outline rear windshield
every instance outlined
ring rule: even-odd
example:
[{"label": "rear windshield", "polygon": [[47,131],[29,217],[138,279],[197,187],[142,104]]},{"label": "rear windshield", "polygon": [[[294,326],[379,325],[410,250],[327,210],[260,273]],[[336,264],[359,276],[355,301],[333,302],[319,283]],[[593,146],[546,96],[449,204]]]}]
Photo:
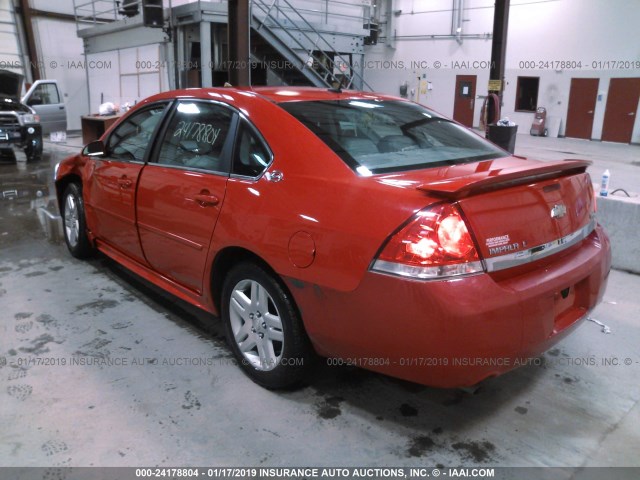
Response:
[{"label": "rear windshield", "polygon": [[453,165],[508,156],[505,152],[461,126],[417,104],[399,101],[358,100],[285,102],[279,105],[299,120],[322,140],[355,171],[362,175],[396,172],[447,165]]}]

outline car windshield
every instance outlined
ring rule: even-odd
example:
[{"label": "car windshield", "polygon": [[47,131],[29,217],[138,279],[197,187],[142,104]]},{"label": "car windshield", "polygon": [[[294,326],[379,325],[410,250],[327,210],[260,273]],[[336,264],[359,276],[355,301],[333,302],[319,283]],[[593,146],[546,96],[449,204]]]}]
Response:
[{"label": "car windshield", "polygon": [[322,140],[355,171],[362,175],[388,173],[447,165],[453,165],[508,156],[506,153],[467,129],[417,104],[401,101],[357,100],[284,102],[279,105],[299,120]]}]

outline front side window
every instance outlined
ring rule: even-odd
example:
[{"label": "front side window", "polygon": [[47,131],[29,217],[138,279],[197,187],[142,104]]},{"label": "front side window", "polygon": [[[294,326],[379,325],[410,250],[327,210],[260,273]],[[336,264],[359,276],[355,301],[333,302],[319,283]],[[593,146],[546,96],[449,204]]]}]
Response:
[{"label": "front side window", "polygon": [[43,83],[45,84],[40,84],[35,88],[28,101],[28,105],[42,105],[57,104],[61,103],[60,97],[57,86],[52,83]]},{"label": "front side window", "polygon": [[367,175],[466,163],[507,156],[504,152],[465,128],[414,103],[398,101],[359,100],[285,102],[279,105],[299,120],[322,140],[355,171],[362,175]]},{"label": "front side window", "polygon": [[163,141],[158,155],[157,163],[163,165],[200,169],[217,172],[228,173],[228,168],[224,153],[224,146],[229,133],[234,113],[228,107],[208,102],[180,101],[165,133]]},{"label": "front side window", "polygon": [[164,103],[144,110],[132,115],[116,128],[109,138],[107,144],[107,151],[110,158],[126,161],[144,161],[145,153],[149,145],[154,131],[161,118],[165,108]]}]

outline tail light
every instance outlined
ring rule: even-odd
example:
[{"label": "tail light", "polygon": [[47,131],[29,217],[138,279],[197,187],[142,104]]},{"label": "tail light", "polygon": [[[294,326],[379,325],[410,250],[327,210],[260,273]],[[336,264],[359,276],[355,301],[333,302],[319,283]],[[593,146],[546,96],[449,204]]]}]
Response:
[{"label": "tail light", "polygon": [[372,266],[372,270],[397,275],[422,279],[434,279],[482,272],[483,268],[476,247],[465,222],[457,208],[449,204],[440,204],[421,211],[405,226],[389,238]]}]

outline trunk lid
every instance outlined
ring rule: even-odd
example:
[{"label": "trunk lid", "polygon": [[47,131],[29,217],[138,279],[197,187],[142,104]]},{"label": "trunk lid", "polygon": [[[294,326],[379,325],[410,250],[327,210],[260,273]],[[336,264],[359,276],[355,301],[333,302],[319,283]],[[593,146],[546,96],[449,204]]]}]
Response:
[{"label": "trunk lid", "polygon": [[[590,163],[582,159],[562,162],[534,162],[528,161],[503,165],[498,161],[487,165],[477,164],[476,171],[467,175],[449,178],[420,185],[418,189],[453,200],[457,200],[475,237],[482,256],[486,259],[511,254],[524,260],[549,253],[582,238],[591,224],[593,211],[593,189],[589,175],[585,172]],[[519,263],[515,258],[513,264]]]},{"label": "trunk lid", "polygon": [[[441,198],[459,205],[489,271],[505,268],[537,259],[568,247],[585,237],[594,228],[593,190],[589,176],[585,171],[591,162],[580,160],[549,162],[541,162],[512,157],[454,166],[447,168],[406,172],[401,179],[395,176],[394,181],[410,185],[436,199]],[[505,255],[512,257],[505,261]]]},{"label": "trunk lid", "polygon": [[583,238],[589,233],[593,215],[593,196],[590,178],[585,172],[513,186],[461,199],[459,203],[484,259],[511,254],[515,255],[513,265],[520,263],[517,259],[527,260],[534,257],[549,254]]}]

